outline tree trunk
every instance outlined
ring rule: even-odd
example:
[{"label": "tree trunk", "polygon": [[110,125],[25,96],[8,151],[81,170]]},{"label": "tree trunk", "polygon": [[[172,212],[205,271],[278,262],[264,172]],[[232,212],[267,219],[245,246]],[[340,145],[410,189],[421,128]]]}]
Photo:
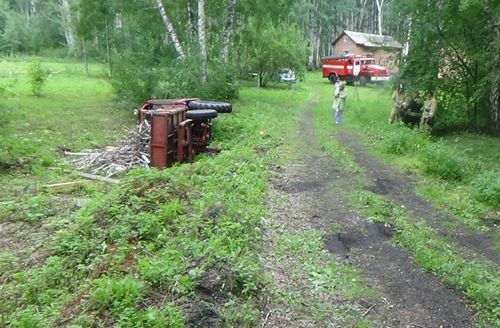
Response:
[{"label": "tree trunk", "polygon": [[192,0],[189,0],[187,4],[188,20],[188,27],[189,35],[191,39],[191,41],[194,41],[196,37],[196,19],[195,14],[193,8]]},{"label": "tree trunk", "polygon": [[[500,134],[500,77],[496,74],[492,74],[492,82],[489,100],[490,104],[491,120],[492,130],[493,134],[498,135]],[[500,68],[500,56],[498,50],[493,63],[496,68],[493,72],[498,72]],[[497,39],[500,39],[500,28],[498,25],[495,27]]]},{"label": "tree trunk", "polygon": [[111,77],[112,77],[113,72],[112,68],[111,55],[111,49],[109,43],[108,27],[108,23],[106,19],[105,21],[105,29],[106,47],[107,56],[108,66],[108,76]]},{"label": "tree trunk", "polygon": [[87,56],[87,52],[85,42],[86,41],[82,39],[82,48],[84,60],[86,75],[89,76],[88,60]]},{"label": "tree trunk", "polygon": [[73,44],[74,40],[73,34],[71,30],[71,18],[69,5],[68,0],[60,0],[60,3],[62,7],[62,13],[63,21],[65,28],[64,34],[65,36],[66,43],[69,49]]},{"label": "tree trunk", "polygon": [[204,86],[207,79],[207,55],[206,51],[205,18],[205,0],[198,0],[198,33],[200,50],[201,72],[201,80]]},{"label": "tree trunk", "polygon": [[377,10],[378,16],[377,15],[378,21],[378,34],[381,35],[382,35],[382,28],[383,10],[383,6],[384,0],[376,0],[376,3],[378,11]]},{"label": "tree trunk", "polygon": [[156,0],[156,2],[158,9],[163,21],[167,31],[167,33],[170,38],[174,44],[174,46],[180,58],[184,59],[186,57],[181,45],[180,41],[178,39],[174,29],[167,15],[164,7],[162,3],[162,0]]},{"label": "tree trunk", "polygon": [[226,18],[223,35],[222,41],[221,52],[220,56],[223,63],[226,63],[228,60],[229,48],[231,36],[233,32],[233,27],[236,3],[236,0],[229,0],[228,2],[226,14]]}]

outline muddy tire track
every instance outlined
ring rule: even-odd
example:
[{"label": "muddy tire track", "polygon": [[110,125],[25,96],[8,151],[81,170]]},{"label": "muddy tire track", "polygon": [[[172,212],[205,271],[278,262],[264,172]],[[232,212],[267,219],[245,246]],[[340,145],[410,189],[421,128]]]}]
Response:
[{"label": "muddy tire track", "polygon": [[360,144],[359,139],[356,135],[342,131],[336,134],[337,139],[345,149],[348,149],[353,156],[357,164],[365,170],[365,175],[372,183],[372,187],[368,188],[369,191],[383,196],[395,203],[399,205],[403,205],[410,215],[417,220],[424,220],[442,236],[446,238],[451,244],[457,244],[464,247],[473,252],[472,256],[467,254],[462,254],[464,257],[475,258],[479,255],[484,256],[496,264],[500,264],[500,254],[496,250],[496,237],[492,234],[471,232],[464,228],[457,227],[452,229],[443,227],[443,223],[447,221],[451,218],[443,211],[436,208],[429,202],[416,194],[414,184],[411,182],[412,176],[408,176],[404,177],[368,154],[364,146]]},{"label": "muddy tire track", "polygon": [[[332,225],[340,226],[343,232],[327,235],[324,241],[324,246],[332,255],[335,261],[343,261],[357,267],[373,289],[380,291],[382,295],[374,305],[372,315],[367,316],[376,327],[472,327],[471,319],[475,315],[469,308],[462,294],[447,287],[435,276],[425,272],[411,260],[411,254],[406,250],[391,243],[392,231],[382,224],[372,224],[367,222],[353,209],[343,202],[341,197],[334,193],[355,191],[356,185],[350,183],[353,173],[338,166],[322,153],[320,146],[314,135],[310,112],[306,109],[300,134],[305,143],[301,151],[303,155],[300,160],[289,165],[280,172],[271,187],[278,192],[290,196],[289,206],[280,208],[277,217],[283,221],[288,220],[288,225],[292,227],[299,225],[310,226],[328,232]],[[266,327],[284,327],[294,321],[277,318],[274,322],[270,322]]]}]

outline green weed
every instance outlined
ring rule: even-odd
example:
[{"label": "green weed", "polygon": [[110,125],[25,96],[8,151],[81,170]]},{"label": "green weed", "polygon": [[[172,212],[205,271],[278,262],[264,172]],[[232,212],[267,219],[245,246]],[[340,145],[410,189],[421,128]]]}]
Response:
[{"label": "green weed", "polygon": [[425,148],[429,142],[428,137],[416,130],[409,129],[405,127],[394,125],[395,126],[385,127],[386,131],[384,134],[382,142],[382,149],[384,153],[391,154],[400,154],[415,153]]},{"label": "green weed", "polygon": [[448,149],[441,147],[438,145],[433,145],[426,148],[421,154],[422,161],[424,166],[424,171],[427,173],[442,179],[452,181],[459,181],[463,180],[466,174],[466,169],[463,162],[452,149]]},{"label": "green weed", "polygon": [[491,170],[491,171],[482,172],[473,180],[472,185],[475,197],[479,200],[484,202],[500,210],[500,171],[495,171]]},{"label": "green weed", "polygon": [[49,75],[49,72],[43,69],[41,63],[40,59],[34,59],[29,68],[28,74],[31,87],[31,91],[32,95],[37,97],[41,95],[42,88],[47,79]]},{"label": "green weed", "polygon": [[435,273],[448,284],[465,292],[468,297],[473,301],[475,309],[482,314],[481,320],[486,325],[499,325],[498,312],[500,308],[500,278],[495,274],[497,270],[496,266],[488,262],[471,261],[463,259],[460,255],[457,255],[453,247],[423,222],[415,222],[407,216],[403,209],[387,202],[383,197],[364,191],[358,193],[357,203],[365,214],[375,220],[387,223],[396,229],[394,240],[412,252],[416,262],[426,270]]}]

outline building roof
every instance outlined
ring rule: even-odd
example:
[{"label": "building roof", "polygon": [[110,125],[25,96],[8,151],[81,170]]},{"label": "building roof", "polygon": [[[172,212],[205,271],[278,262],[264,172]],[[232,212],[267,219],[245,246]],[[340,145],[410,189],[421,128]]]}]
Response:
[{"label": "building roof", "polygon": [[362,46],[369,47],[380,47],[399,48],[399,49],[403,48],[401,44],[392,37],[391,36],[387,36],[357,32],[350,31],[344,30],[333,42],[333,44],[337,43],[340,38],[345,34],[355,43]]}]

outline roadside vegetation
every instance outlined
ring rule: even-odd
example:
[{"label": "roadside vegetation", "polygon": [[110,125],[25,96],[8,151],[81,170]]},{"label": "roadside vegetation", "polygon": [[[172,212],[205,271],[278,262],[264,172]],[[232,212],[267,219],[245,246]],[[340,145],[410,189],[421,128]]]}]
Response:
[{"label": "roadside vegetation", "polygon": [[[61,63],[43,60],[40,67],[49,73],[38,96],[31,95],[29,77],[30,60],[2,63],[3,109],[6,114],[3,127],[0,224],[2,228],[2,250],[0,254],[1,324],[17,327],[68,325],[84,327],[93,324],[124,326],[182,327],[193,322],[219,323],[224,326],[253,327],[267,314],[260,312],[269,296],[313,321],[351,322],[360,316],[355,300],[376,298],[375,292],[365,288],[363,280],[354,267],[346,263],[330,262],[321,245],[325,233],[313,229],[307,232],[292,231],[276,237],[272,253],[266,253],[263,236],[263,229],[285,229],[262,219],[269,216],[264,200],[268,195],[268,182],[273,176],[271,168],[299,156],[297,129],[302,109],[313,103],[314,127],[324,150],[346,169],[356,172],[362,170],[333,138],[336,129],[331,120],[331,85],[314,73],[307,74],[305,84],[257,90],[254,81],[243,81],[239,99],[234,102],[235,112],[216,119],[212,147],[222,150],[217,156],[199,155],[194,164],[177,165],[162,171],[137,169],[119,177],[122,182],[117,187],[90,181],[81,187],[52,191],[44,188],[45,184],[75,180],[62,155],[63,151],[102,147],[124,136],[122,126],[135,124],[131,109],[116,108],[109,84],[101,78],[101,66],[95,65],[93,75],[86,77],[81,64]],[[344,129],[359,131],[375,155],[392,163],[396,169],[411,170],[417,174],[421,194],[452,213],[457,221],[449,223],[497,235],[498,203],[495,139],[469,134],[438,137],[399,126],[386,124],[389,106],[388,87],[371,86],[358,89],[359,101],[355,96],[354,87],[350,88]],[[449,244],[423,223],[416,224],[405,212],[381,197],[365,192],[344,196],[368,218],[386,223],[395,229],[394,241],[409,249],[419,265],[466,294],[480,314],[478,324],[496,324],[499,309],[497,266],[485,260],[473,261],[463,258]],[[315,287],[308,293],[276,288],[265,272],[261,255],[266,254],[280,263],[293,256],[299,265],[290,267],[293,278]],[[326,304],[317,295],[342,302],[334,306]],[[357,327],[369,326],[369,319],[357,321]],[[299,297],[307,297],[308,303],[297,302]],[[363,181],[351,181],[362,186]]]},{"label": "roadside vegetation", "polygon": [[21,67],[30,68],[30,63],[3,64],[4,75],[10,76],[14,66],[17,71],[4,103],[5,108],[20,108],[17,114],[9,118],[8,127],[11,136],[20,136],[26,143],[12,143],[17,155],[7,151],[2,158],[3,162],[0,222],[3,231],[13,233],[2,237],[2,250],[0,257],[2,292],[0,299],[1,323],[12,327],[114,325],[125,327],[180,327],[195,322],[210,326],[221,323],[227,326],[254,327],[260,319],[259,306],[265,281],[257,254],[261,251],[262,219],[268,214],[264,201],[270,176],[268,165],[276,160],[288,134],[297,123],[298,104],[307,102],[308,95],[302,88],[267,90],[258,90],[253,86],[242,90],[241,100],[234,103],[235,112],[217,119],[212,146],[222,151],[216,156],[199,156],[193,164],[177,165],[162,171],[137,169],[121,177],[121,184],[116,187],[90,181],[82,187],[55,191],[43,188],[47,183],[72,181],[71,166],[64,164],[63,151],[106,146],[122,136],[121,126],[133,124],[132,110],[116,110],[108,83],[97,77],[85,77],[79,64],[40,63],[51,72],[37,98],[30,94],[28,75]]},{"label": "roadside vegetation", "polygon": [[[387,120],[390,109],[390,90],[388,86],[353,87],[348,88],[349,94],[343,130],[358,134],[367,146],[369,152],[389,164],[395,171],[412,172],[416,177],[419,194],[439,207],[447,210],[452,220],[443,224],[449,228],[460,227],[488,234],[498,241],[500,210],[498,203],[500,192],[498,165],[500,146],[497,139],[471,133],[455,133],[443,136],[434,136],[427,130],[412,129],[398,124],[388,125]],[[426,270],[434,273],[451,286],[463,291],[472,302],[481,315],[476,323],[480,326],[498,325],[498,312],[500,308],[500,296],[498,292],[498,265],[487,260],[478,258],[474,260],[462,258],[463,250],[457,249],[424,222],[415,220],[397,204],[367,191],[361,191],[354,195],[346,196],[354,207],[370,221],[384,222],[395,230],[393,240],[409,250],[418,264]],[[349,149],[343,149],[333,136],[339,129],[332,123],[331,98],[322,100],[313,110],[315,125],[324,149],[339,149],[330,153],[333,159],[342,163],[350,163],[344,155]],[[310,82],[320,94],[330,94],[332,88],[327,82],[316,79]],[[366,181],[351,181],[358,184],[360,190],[365,189]],[[351,161],[351,169],[354,173],[360,169]],[[495,249],[500,249],[498,242]]]}]

